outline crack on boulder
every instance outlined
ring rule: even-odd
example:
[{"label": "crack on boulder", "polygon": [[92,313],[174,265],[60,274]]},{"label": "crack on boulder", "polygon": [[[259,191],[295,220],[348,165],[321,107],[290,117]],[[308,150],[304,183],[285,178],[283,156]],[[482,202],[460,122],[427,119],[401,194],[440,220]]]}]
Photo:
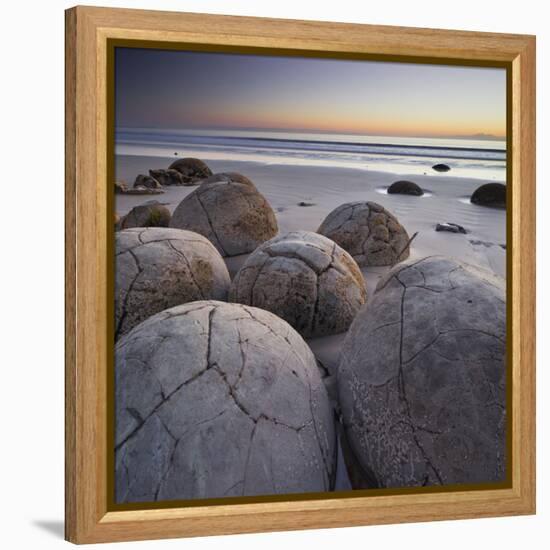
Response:
[{"label": "crack on boulder", "polygon": [[[126,253],[131,253],[135,250],[147,245],[152,244],[159,243],[163,243],[170,240],[167,236],[159,239],[153,239],[149,241],[141,241],[140,239],[140,244],[118,251],[115,255],[117,257]],[[206,243],[199,241],[195,239],[195,240],[186,239],[186,242],[192,242],[202,244]],[[167,227],[163,229],[168,229]]]},{"label": "crack on boulder", "polygon": [[207,221],[212,233],[216,240],[218,245],[224,256],[228,256],[228,255],[218,236],[213,224],[213,223],[207,210],[203,203],[199,193],[200,188],[195,191],[197,200],[199,203],[203,211]]},{"label": "crack on boulder", "polygon": [[174,441],[174,445],[170,456],[169,463],[159,481],[154,497],[154,501],[158,501],[158,497],[163,484],[166,480],[170,471],[173,467],[176,454],[177,448],[180,443],[188,433],[196,429],[200,426],[211,422],[224,415],[227,411],[227,409],[223,409],[223,410],[211,417],[202,420],[194,424],[185,430],[177,439],[171,432],[160,416],[156,415],[162,426]]},{"label": "crack on boulder", "polygon": [[149,418],[153,415],[178,392],[184,387],[194,382],[215,365],[210,365],[211,333],[211,324],[213,313],[216,310],[215,305],[209,313],[209,326],[207,350],[207,362],[206,367],[181,383],[173,390],[167,394],[162,393],[162,399],[155,405],[150,413],[144,417],[142,417],[142,421],[119,443],[115,447],[115,451],[121,448],[126,442],[134,437],[145,424]]},{"label": "crack on boulder", "polygon": [[332,249],[330,257],[330,262],[326,268],[317,272],[316,287],[316,295],[310,327],[310,333],[313,334],[315,333],[318,323],[319,306],[320,296],[320,292],[321,276],[333,267],[334,261],[334,257],[336,249],[336,243],[334,243]]},{"label": "crack on boulder", "polygon": [[130,299],[130,296],[137,281],[140,276],[143,272],[143,268],[140,264],[139,260],[132,250],[128,250],[128,251],[134,260],[137,267],[138,271],[137,273],[128,286],[126,291],[122,305],[122,312],[117,323],[115,330],[115,342],[119,337],[123,328],[123,324],[127,316],[127,306]]},{"label": "crack on boulder", "polygon": [[416,428],[412,420],[410,409],[410,405],[407,398],[404,379],[403,368],[403,358],[402,360],[403,346],[404,320],[404,302],[407,288],[397,277],[397,279],[404,289],[401,298],[401,328],[400,335],[399,358],[398,388],[400,397],[404,405],[406,414],[409,420],[411,428],[411,435],[426,464],[433,472],[440,485],[443,484],[442,476],[433,463],[428,454],[420,442],[416,432]]},{"label": "crack on boulder", "polygon": [[197,281],[194,273],[190,263],[185,254],[181,251],[176,248],[171,240],[168,239],[167,242],[170,247],[177,255],[183,259],[188,269],[190,277],[197,289],[201,300],[205,300],[205,297],[201,287]]}]

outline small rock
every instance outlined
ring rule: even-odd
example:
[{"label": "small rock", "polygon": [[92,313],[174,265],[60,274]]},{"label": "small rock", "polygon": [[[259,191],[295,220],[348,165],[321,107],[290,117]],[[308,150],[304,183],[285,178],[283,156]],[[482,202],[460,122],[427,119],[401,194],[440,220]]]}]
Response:
[{"label": "small rock", "polygon": [[184,179],[180,172],[176,170],[170,169],[156,169],[154,170],[149,170],[149,175],[156,180],[163,186],[180,185],[185,185]]},{"label": "small rock", "polygon": [[154,178],[148,175],[141,174],[136,177],[134,184],[134,188],[138,188],[143,187],[150,189],[161,189],[162,187],[160,183]]},{"label": "small rock", "polygon": [[451,168],[447,165],[445,164],[437,164],[433,166],[432,165],[432,169],[438,172],[446,172],[450,171]]},{"label": "small rock", "polygon": [[122,181],[115,181],[115,194],[122,194],[127,192],[128,191],[128,187],[126,183]]},{"label": "small rock", "polygon": [[393,183],[387,190],[388,194],[401,194],[417,196],[422,196],[425,192],[415,183],[410,181],[404,180],[400,180]]},{"label": "small rock", "polygon": [[306,207],[315,206],[315,203],[308,202],[302,201],[298,203],[298,206],[302,207]]},{"label": "small rock", "polygon": [[466,234],[467,232],[465,228],[464,227],[454,223],[447,222],[445,223],[438,223],[436,226],[435,230],[438,232],[444,231],[445,232],[459,233]]}]

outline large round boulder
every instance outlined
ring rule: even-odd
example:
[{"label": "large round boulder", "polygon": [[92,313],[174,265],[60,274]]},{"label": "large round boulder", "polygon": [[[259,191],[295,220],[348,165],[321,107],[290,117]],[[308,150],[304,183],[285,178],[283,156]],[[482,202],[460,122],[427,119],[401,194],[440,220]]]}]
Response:
[{"label": "large round boulder", "polygon": [[410,253],[408,245],[409,237],[405,229],[392,214],[380,205],[373,202],[358,201],[343,204],[331,212],[325,219],[317,231],[334,241],[351,255],[360,267],[373,266],[383,266],[392,265],[398,261],[407,259]]},{"label": "large round boulder", "polygon": [[115,498],[118,503],[329,491],[333,489],[336,444],[333,412],[312,352],[303,340],[287,323],[268,312],[251,307],[212,301],[199,301],[166,310],[138,325],[118,342],[115,352],[116,427],[115,432]]},{"label": "large round boulder", "polygon": [[167,228],[134,228],[115,232],[115,337],[118,338],[145,319],[169,307],[197,300],[208,299],[226,300],[230,282],[229,273],[223,260],[211,243],[201,235],[187,231]]},{"label": "large round boulder", "polygon": [[257,246],[276,235],[278,230],[275,214],[267,201],[249,180],[237,174],[222,174],[211,177],[210,181],[205,181],[196,189],[181,201],[173,213],[171,221],[171,227],[186,229],[202,234],[210,240],[223,256],[232,256],[248,253],[254,250]]},{"label": "large round boulder", "polygon": [[400,194],[418,196],[423,196],[424,192],[421,187],[417,184],[411,181],[405,180],[399,180],[390,185],[387,191],[389,195],[390,194]]},{"label": "large round boulder", "polygon": [[138,227],[168,227],[171,216],[170,211],[164,206],[157,201],[149,201],[131,209],[130,212],[120,219],[119,224],[119,229],[126,229]]},{"label": "large round boulder", "polygon": [[356,317],[344,342],[338,374],[339,400],[348,441],[360,465],[360,469],[370,487],[406,487],[503,481],[506,469],[506,310],[504,282],[492,274],[444,257],[429,257],[413,263],[396,267],[380,281],[373,299]]},{"label": "large round boulder", "polygon": [[258,307],[272,312],[288,322],[305,337],[338,333],[346,331],[357,313],[366,300],[366,287],[361,271],[351,256],[331,240],[313,232],[298,231],[276,237],[260,246],[246,261],[235,277],[230,290],[229,300]]},{"label": "large round boulder", "polygon": [[506,185],[499,183],[488,183],[477,188],[471,196],[470,201],[474,204],[497,208],[506,208]]},{"label": "large round boulder", "polygon": [[169,169],[177,170],[182,175],[184,184],[194,184],[203,179],[213,174],[208,166],[202,161],[196,158],[182,158],[184,159],[179,159],[170,164]]}]

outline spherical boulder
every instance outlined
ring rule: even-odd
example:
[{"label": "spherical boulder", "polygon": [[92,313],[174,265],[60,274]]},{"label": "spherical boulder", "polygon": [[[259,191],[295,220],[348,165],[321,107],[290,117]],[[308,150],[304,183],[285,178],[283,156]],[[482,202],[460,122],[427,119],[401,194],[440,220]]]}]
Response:
[{"label": "spherical boulder", "polygon": [[187,185],[182,175],[179,171],[172,169],[157,169],[155,170],[149,170],[149,175],[156,180],[163,186],[180,185]]},{"label": "spherical boulder", "polygon": [[201,235],[183,230],[151,227],[127,229],[115,233],[115,337],[119,338],[143,320],[169,307],[197,300],[208,299],[226,300],[230,282],[229,273],[223,260],[211,243]]},{"label": "spherical boulder", "polygon": [[418,196],[422,196],[425,192],[415,183],[410,181],[404,180],[399,180],[390,185],[387,191],[388,194],[400,194]]},{"label": "spherical boulder", "polygon": [[451,170],[450,166],[449,166],[446,164],[437,164],[433,166],[432,165],[432,169],[438,172],[447,172]]},{"label": "spherical boulder", "polygon": [[471,196],[470,201],[474,204],[497,208],[506,208],[506,185],[499,183],[488,183],[477,188]]},{"label": "spherical boulder", "polygon": [[153,190],[162,188],[161,184],[157,180],[152,177],[148,175],[141,174],[136,177],[133,188],[140,188],[153,189]]},{"label": "spherical boulder", "polygon": [[168,227],[171,216],[170,211],[164,206],[157,201],[149,201],[131,209],[129,213],[122,218],[119,223],[119,229],[126,229],[138,227]]},{"label": "spherical boulder", "polygon": [[347,439],[370,487],[406,487],[503,481],[506,469],[506,311],[504,282],[492,274],[445,257],[429,257],[422,260],[396,267],[379,283],[374,297],[355,319],[345,339],[338,374],[339,398]]},{"label": "spherical boulder", "polygon": [[331,240],[312,232],[296,231],[274,238],[257,248],[246,261],[233,280],[229,296],[230,301],[251,305],[270,311],[288,322],[305,337],[339,333],[346,331],[357,313],[366,300],[366,287],[361,271],[351,256]]},{"label": "spherical boulder", "polygon": [[259,245],[277,234],[278,228],[274,212],[267,201],[250,181],[242,176],[237,177],[232,174],[215,175],[211,181],[205,181],[196,189],[181,201],[173,213],[170,223],[171,227],[186,229],[202,234],[209,239],[223,256],[233,256],[251,252]]},{"label": "spherical boulder", "polygon": [[166,310],[141,323],[119,341],[115,350],[115,498],[118,503],[331,491],[335,473],[335,429],[333,412],[314,357],[306,343],[287,323],[268,312],[256,308],[213,301],[199,301]]},{"label": "spherical boulder", "polygon": [[373,266],[383,266],[392,265],[398,261],[407,259],[409,255],[409,237],[405,229],[391,213],[377,203],[371,202],[358,201],[344,204],[338,207],[327,216],[317,231],[334,241],[351,255],[360,267]]},{"label": "spherical boulder", "polygon": [[213,174],[208,166],[202,161],[196,158],[182,158],[184,159],[179,159],[170,164],[169,169],[177,170],[183,177],[184,184],[193,184]]}]

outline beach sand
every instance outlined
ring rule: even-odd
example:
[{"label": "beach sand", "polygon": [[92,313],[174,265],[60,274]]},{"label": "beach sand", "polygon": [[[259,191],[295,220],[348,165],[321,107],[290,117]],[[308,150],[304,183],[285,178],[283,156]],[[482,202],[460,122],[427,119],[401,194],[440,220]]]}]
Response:
[{"label": "beach sand", "polygon": [[[359,200],[379,203],[395,215],[410,235],[419,232],[411,246],[411,259],[438,254],[449,256],[490,270],[502,277],[506,278],[506,211],[470,204],[469,198],[473,191],[487,181],[472,178],[454,177],[449,173],[439,174],[426,167],[426,175],[399,174],[350,168],[304,165],[273,164],[241,161],[209,161],[212,172],[239,172],[252,180],[274,209],[281,233],[296,230],[316,231],[325,217],[340,204]],[[116,213],[125,215],[131,208],[150,200],[158,200],[172,212],[182,199],[197,187],[165,187],[165,194],[148,196],[116,195]],[[131,185],[139,173],[147,174],[149,169],[167,167],[173,158],[117,156],[117,180],[122,180]],[[319,361],[327,368],[333,380],[339,362],[340,352],[346,333],[308,339],[308,343]],[[398,179],[411,179],[425,190],[425,196],[388,195],[385,188]],[[391,268],[387,267],[362,268],[366,283],[368,297],[372,299],[377,281]],[[462,225],[468,234],[435,232],[436,223],[451,222]],[[224,258],[232,277],[244,262],[248,255]],[[341,491],[350,488],[344,469],[340,466],[338,470],[336,488]],[[312,206],[298,206],[301,201]]]}]

